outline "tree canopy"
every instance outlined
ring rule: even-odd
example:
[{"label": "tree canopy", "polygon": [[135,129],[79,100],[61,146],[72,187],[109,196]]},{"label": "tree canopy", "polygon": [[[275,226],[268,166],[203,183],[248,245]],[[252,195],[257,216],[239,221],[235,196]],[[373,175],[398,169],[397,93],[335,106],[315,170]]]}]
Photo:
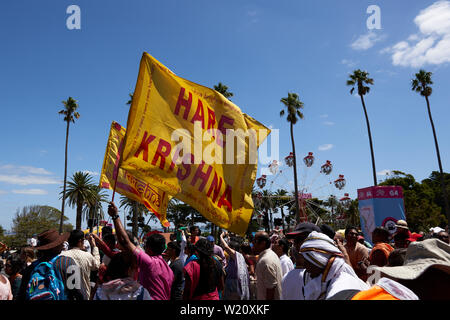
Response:
[{"label": "tree canopy", "polygon": [[[61,213],[60,210],[50,206],[40,205],[30,205],[17,210],[13,220],[12,231],[15,235],[9,237],[5,239],[10,247],[14,246],[18,247],[27,245],[27,239],[39,234],[49,229],[53,229],[58,230]],[[63,226],[63,232],[67,232],[72,230],[73,226],[66,222]],[[68,221],[68,218],[64,216],[64,221]]]}]

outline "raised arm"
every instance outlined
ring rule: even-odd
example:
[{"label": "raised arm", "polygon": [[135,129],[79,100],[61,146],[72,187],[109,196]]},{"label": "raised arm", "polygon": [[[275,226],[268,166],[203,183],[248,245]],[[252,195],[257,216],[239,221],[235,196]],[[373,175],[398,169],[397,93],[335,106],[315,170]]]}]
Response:
[{"label": "raised arm", "polygon": [[112,258],[114,255],[113,251],[109,248],[103,240],[99,238],[96,234],[92,234],[91,236],[93,237],[97,246],[107,257]]},{"label": "raised arm", "polygon": [[230,248],[226,242],[223,237],[226,235],[226,232],[222,232],[220,235],[220,240],[224,250],[234,259],[235,259],[236,251],[234,249]]},{"label": "raised arm", "polygon": [[121,222],[120,218],[118,214],[118,209],[115,205],[114,202],[110,202],[109,206],[108,207],[108,213],[111,217],[113,221],[115,227],[117,238],[118,241],[123,248],[128,251],[132,253],[136,250],[136,246],[131,242]]}]

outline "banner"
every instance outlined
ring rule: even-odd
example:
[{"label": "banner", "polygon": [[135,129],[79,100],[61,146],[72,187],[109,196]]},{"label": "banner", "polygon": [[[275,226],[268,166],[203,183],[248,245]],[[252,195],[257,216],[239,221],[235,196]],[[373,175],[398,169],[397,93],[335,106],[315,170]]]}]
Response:
[{"label": "banner", "polygon": [[118,168],[120,157],[120,150],[123,146],[123,140],[126,133],[126,129],[116,122],[112,122],[111,128],[107,144],[100,180],[100,188],[114,189],[114,182],[118,173],[116,189],[116,192],[145,205],[148,210],[154,213],[164,227],[171,226],[166,217],[166,211],[170,197],[167,193],[156,188],[143,181],[136,178],[124,170]]},{"label": "banner", "polygon": [[392,236],[396,231],[396,227],[395,227],[397,220],[406,220],[403,198],[403,190],[401,186],[374,186],[369,188],[358,189],[358,203],[360,215],[360,219],[362,231],[366,240],[372,243],[372,232],[377,227],[382,226],[389,230]]},{"label": "banner", "polygon": [[251,191],[255,180],[257,167],[257,149],[271,131],[243,112],[235,105],[216,91],[189,81],[177,76],[163,65],[145,52],[141,60],[138,78],[128,117],[127,130],[121,167],[129,173],[192,206],[207,219],[218,226],[239,234],[244,234],[247,229],[253,210]]}]

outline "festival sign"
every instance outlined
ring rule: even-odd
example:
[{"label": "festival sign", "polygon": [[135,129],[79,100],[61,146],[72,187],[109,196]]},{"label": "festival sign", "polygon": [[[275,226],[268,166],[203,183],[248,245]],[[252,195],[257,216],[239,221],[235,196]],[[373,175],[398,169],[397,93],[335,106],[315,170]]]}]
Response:
[{"label": "festival sign", "polygon": [[119,168],[120,153],[123,146],[123,141],[126,131],[121,125],[113,121],[108,139],[100,180],[100,188],[114,189],[114,185],[117,179],[115,191],[131,199],[141,203],[158,218],[162,226],[167,227],[171,225],[166,217],[166,212],[169,201],[171,197],[164,191],[158,189],[141,180],[136,178],[125,170]]},{"label": "festival sign", "polygon": [[244,113],[234,104],[216,91],[179,77],[147,53],[144,53],[141,60],[138,78],[129,113],[122,162],[120,167],[138,179],[152,185],[192,206],[208,220],[221,227],[241,235],[246,232],[253,210],[251,191],[256,177],[257,165],[257,149],[271,131],[254,119]]},{"label": "festival sign", "polygon": [[371,243],[372,243],[372,233],[375,228],[381,226],[389,230],[392,236],[396,231],[396,227],[395,227],[397,220],[406,220],[403,198],[403,190],[401,186],[373,186],[368,188],[358,189],[358,200],[361,226],[365,239]]}]

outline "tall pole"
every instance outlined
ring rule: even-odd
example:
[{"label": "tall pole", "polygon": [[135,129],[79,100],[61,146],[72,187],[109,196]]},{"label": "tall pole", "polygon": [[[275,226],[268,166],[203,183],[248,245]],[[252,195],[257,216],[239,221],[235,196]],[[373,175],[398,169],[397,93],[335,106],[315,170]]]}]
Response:
[{"label": "tall pole", "polygon": [[66,132],[65,152],[65,162],[64,181],[63,189],[62,204],[61,215],[59,229],[59,233],[62,234],[63,230],[64,215],[65,207],[65,197],[66,191],[67,171],[67,162],[68,144],[69,126],[70,122],[68,119],[67,123]]},{"label": "tall pole", "polygon": [[293,160],[294,180],[294,184],[295,196],[294,194],[295,203],[296,215],[298,218],[298,222],[301,222],[300,215],[299,207],[298,192],[297,171],[296,160],[296,156],[294,139],[293,132],[293,124],[291,121],[290,126],[291,139],[293,154]]},{"label": "tall pole", "polygon": [[364,113],[365,115],[368,132],[370,147],[372,164],[373,178],[374,182],[374,186],[377,186],[376,172],[374,155],[372,139],[371,134],[370,126],[366,108],[365,103],[363,97],[363,95],[360,95],[361,100],[363,107]]},{"label": "tall pole", "polygon": [[447,217],[447,224],[448,225],[450,230],[450,212],[447,193],[445,182],[444,174],[441,161],[439,148],[436,134],[434,124],[431,113],[430,105],[429,101],[428,96],[424,95],[427,103],[427,109],[432,129],[435,145],[438,162],[439,169],[440,173],[440,180],[444,203],[445,212]]}]

